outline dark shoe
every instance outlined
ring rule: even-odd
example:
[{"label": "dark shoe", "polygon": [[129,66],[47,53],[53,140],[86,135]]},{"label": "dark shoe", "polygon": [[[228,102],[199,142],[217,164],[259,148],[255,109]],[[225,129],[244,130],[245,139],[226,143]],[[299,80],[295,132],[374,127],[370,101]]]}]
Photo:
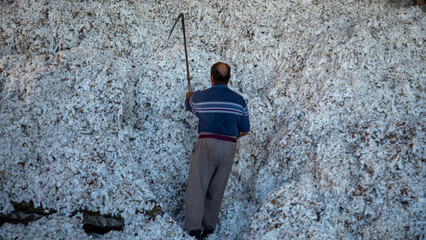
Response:
[{"label": "dark shoe", "polygon": [[213,233],[214,231],[214,229],[204,229],[204,230],[201,236],[202,239],[206,238],[208,235]]},{"label": "dark shoe", "polygon": [[192,230],[194,231],[189,231],[189,235],[193,237],[198,240],[199,240],[203,239],[201,237],[201,232],[203,231],[199,230]]}]

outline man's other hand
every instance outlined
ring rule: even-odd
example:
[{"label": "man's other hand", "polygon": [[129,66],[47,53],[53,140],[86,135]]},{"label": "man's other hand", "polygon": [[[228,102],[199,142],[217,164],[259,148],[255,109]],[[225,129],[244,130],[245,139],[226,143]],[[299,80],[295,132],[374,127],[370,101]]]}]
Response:
[{"label": "man's other hand", "polygon": [[186,99],[190,98],[194,92],[187,92],[186,95]]},{"label": "man's other hand", "polygon": [[248,132],[240,132],[239,138],[240,137],[241,137],[248,134]]}]

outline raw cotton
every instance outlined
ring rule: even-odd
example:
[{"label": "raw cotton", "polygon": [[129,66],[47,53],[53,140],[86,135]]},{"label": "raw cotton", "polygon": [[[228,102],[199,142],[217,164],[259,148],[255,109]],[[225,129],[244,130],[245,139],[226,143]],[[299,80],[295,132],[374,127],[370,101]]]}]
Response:
[{"label": "raw cotton", "polygon": [[[185,63],[180,24],[168,42],[167,37],[174,20],[182,11],[185,15],[192,82],[195,90],[209,88],[209,66],[218,61],[230,63],[232,70],[231,89],[241,94],[248,101],[252,133],[240,139],[218,226],[211,239],[423,239],[426,233],[425,170],[425,13],[409,1],[326,1],[304,0],[282,1],[145,1],[82,1],[13,0],[0,2],[0,214],[14,211],[11,202],[33,201],[35,205],[59,211],[25,226],[5,223],[0,229],[0,236],[6,239],[22,238],[51,239],[63,238],[76,239],[97,237],[84,233],[80,214],[72,214],[81,209],[122,216],[126,224],[122,232],[112,231],[101,237],[107,239],[190,239],[183,229],[183,201],[191,151],[196,138],[197,119],[184,109],[183,100],[186,89]],[[165,213],[152,219],[143,214],[159,205]]]}]

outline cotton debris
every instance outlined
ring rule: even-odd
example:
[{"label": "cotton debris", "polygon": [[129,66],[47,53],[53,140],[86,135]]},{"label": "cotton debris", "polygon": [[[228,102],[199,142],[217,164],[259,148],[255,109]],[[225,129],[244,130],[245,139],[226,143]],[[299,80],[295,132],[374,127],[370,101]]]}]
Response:
[{"label": "cotton debris", "polygon": [[[196,137],[197,120],[184,110],[183,100],[186,89],[184,54],[179,24],[170,40],[166,42],[172,23],[181,11],[185,14],[191,79],[195,91],[209,87],[209,66],[218,61],[230,63],[232,70],[231,89],[241,94],[248,101],[252,133],[240,139],[234,165],[224,199],[218,227],[209,239],[416,239],[425,237],[425,108],[425,14],[409,1],[315,1],[307,0],[285,1],[168,1],[162,4],[155,1],[29,1],[1,1],[0,34],[0,212],[5,214],[14,210],[11,202],[32,201],[37,205],[59,211],[27,225],[4,224],[0,229],[0,235],[6,239],[23,238],[47,239],[68,238],[73,239],[92,238],[82,230],[80,214],[71,214],[80,209],[123,216],[125,223],[124,231],[106,233],[101,238],[190,239],[183,229],[183,201],[191,151]],[[160,205],[165,214],[150,220],[142,213]]]}]

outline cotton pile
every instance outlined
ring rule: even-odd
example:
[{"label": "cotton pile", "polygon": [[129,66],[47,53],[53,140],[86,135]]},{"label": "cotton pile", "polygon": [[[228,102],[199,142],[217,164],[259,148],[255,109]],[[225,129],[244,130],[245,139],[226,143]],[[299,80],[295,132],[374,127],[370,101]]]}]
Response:
[{"label": "cotton pile", "polygon": [[[86,1],[10,0],[0,2],[0,214],[13,212],[12,202],[29,202],[58,212],[26,225],[5,223],[0,229],[0,237],[7,239],[83,239],[100,237],[104,239],[191,239],[183,229],[183,203],[190,156],[197,134],[197,119],[184,109],[183,101],[186,90],[186,71],[180,22],[167,42],[167,37],[176,18],[182,11],[185,15],[191,79],[195,91],[209,88],[209,67],[218,60],[230,64],[232,77],[229,87],[243,96],[248,102],[251,124],[251,133],[239,140],[235,161],[224,199],[218,228],[208,239],[424,239],[426,234],[425,163],[425,13],[409,1],[327,1],[305,0],[270,1],[122,1],[112,0]],[[83,231],[80,209],[124,217],[124,231],[113,231],[101,236],[89,235]],[[159,205],[164,213],[152,219],[143,213]]]}]

